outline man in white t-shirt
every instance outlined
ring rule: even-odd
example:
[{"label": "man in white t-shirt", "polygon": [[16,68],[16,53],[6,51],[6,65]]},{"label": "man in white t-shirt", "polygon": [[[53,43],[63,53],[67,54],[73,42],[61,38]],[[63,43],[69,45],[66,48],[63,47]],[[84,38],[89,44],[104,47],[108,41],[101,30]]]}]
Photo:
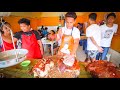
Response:
[{"label": "man in white t-shirt", "polygon": [[63,61],[65,65],[66,64],[68,64],[68,62],[71,63],[71,65],[69,64],[71,66],[72,66],[74,62],[73,62],[71,58],[74,57],[75,57],[77,49],[79,44],[80,36],[80,30],[79,32],[78,28],[74,27],[74,26],[77,16],[75,12],[69,12],[65,14],[65,18],[66,26],[61,28],[58,33],[57,38],[57,40],[60,40],[61,38],[61,43],[58,53],[58,55],[61,55],[69,57],[68,60],[69,61],[66,63]]},{"label": "man in white t-shirt", "polygon": [[[75,16],[73,12],[68,12],[68,14],[66,14],[66,20],[65,18],[66,22],[66,26],[61,28],[59,31],[57,36],[59,36],[57,38],[58,40],[61,39],[61,43],[62,45],[64,40],[65,42],[65,39],[69,39],[69,37],[64,39],[63,38],[64,35],[67,35],[64,37],[68,36],[72,36],[70,38],[72,37],[74,40],[74,42],[72,46],[73,46],[73,50],[71,51],[70,52],[70,53],[59,51],[62,53],[73,55],[75,55],[77,49],[79,44],[80,36],[80,32],[78,28],[74,27],[75,21],[77,16]],[[68,43],[63,43],[66,44]]]},{"label": "man in white t-shirt", "polygon": [[88,59],[90,59],[93,63],[96,59],[96,55],[100,52],[103,52],[103,50],[100,46],[101,38],[101,33],[99,25],[96,24],[96,22],[97,14],[95,13],[91,13],[89,16],[89,21],[90,25],[86,30],[86,36],[88,37],[87,40],[87,47],[88,53],[87,51],[88,55]]},{"label": "man in white t-shirt", "polygon": [[101,41],[101,45],[104,50],[103,52],[104,53],[98,54],[102,56],[100,57],[101,56],[97,57],[99,59],[100,58],[102,60],[107,60],[106,56],[108,52],[111,45],[111,43],[114,33],[116,33],[118,28],[118,26],[119,25],[115,24],[114,23],[116,17],[115,13],[110,13],[109,15],[108,13],[106,20],[106,24],[100,26],[101,32],[101,37],[102,35],[101,39],[102,37]]}]

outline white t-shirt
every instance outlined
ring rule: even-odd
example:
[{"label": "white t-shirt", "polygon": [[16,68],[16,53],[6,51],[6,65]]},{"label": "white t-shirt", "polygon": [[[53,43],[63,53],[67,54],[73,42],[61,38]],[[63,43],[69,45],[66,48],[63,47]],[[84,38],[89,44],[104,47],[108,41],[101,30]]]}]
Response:
[{"label": "white t-shirt", "polygon": [[93,24],[89,26],[86,30],[86,36],[88,37],[87,40],[87,50],[98,50],[98,49],[93,43],[90,38],[91,37],[93,37],[97,44],[100,46],[101,39],[101,35],[100,26],[96,24]]},{"label": "white t-shirt", "polygon": [[[62,31],[61,35],[62,33],[61,37],[61,39],[63,34],[67,35],[71,35],[73,38],[74,39],[80,39],[80,32],[78,28],[74,27],[71,29],[67,29],[66,27],[62,27]],[[61,52],[68,54],[70,54],[70,50],[68,48],[68,44],[65,44],[63,48],[62,47]]]},{"label": "white t-shirt", "polygon": [[74,40],[75,39],[79,38],[80,40],[80,32],[78,28],[74,27],[73,26],[73,30],[71,29],[67,29],[66,27],[62,27],[62,34],[69,35],[71,35],[72,32],[72,36]]},{"label": "white t-shirt", "polygon": [[104,47],[110,47],[112,38],[115,32],[116,34],[118,27],[118,25],[117,24],[113,24],[113,27],[107,27],[105,23],[104,25],[102,25],[100,26],[102,39],[101,42],[101,46]]},{"label": "white t-shirt", "polygon": [[62,45],[61,44],[61,38],[58,42],[58,46]]}]

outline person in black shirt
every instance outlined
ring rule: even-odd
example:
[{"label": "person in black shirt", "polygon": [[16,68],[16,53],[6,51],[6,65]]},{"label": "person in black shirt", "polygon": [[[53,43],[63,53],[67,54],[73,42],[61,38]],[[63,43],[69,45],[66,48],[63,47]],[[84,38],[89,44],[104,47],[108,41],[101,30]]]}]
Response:
[{"label": "person in black shirt", "polygon": [[34,30],[31,30],[30,24],[30,20],[25,18],[23,18],[18,21],[18,22],[22,31],[20,31],[14,34],[14,41],[17,42],[19,40],[21,40],[22,45],[21,43],[21,48],[29,50],[28,51],[27,58],[33,58],[31,59],[36,58],[42,58],[43,54],[43,49],[42,45],[41,38],[38,32]]},{"label": "person in black shirt", "polygon": [[45,37],[44,36],[42,33],[42,32],[39,28],[38,31],[41,38]]}]

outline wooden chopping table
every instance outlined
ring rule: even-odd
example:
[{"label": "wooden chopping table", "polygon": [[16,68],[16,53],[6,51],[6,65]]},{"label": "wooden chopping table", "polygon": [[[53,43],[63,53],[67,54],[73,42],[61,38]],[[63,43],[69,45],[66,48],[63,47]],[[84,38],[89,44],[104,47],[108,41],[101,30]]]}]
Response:
[{"label": "wooden chopping table", "polygon": [[[31,70],[32,70],[32,67],[41,59],[31,59],[31,61],[30,65],[26,67],[22,67],[20,64],[20,63],[14,66],[9,67],[1,69],[0,70],[0,78],[30,78],[34,78],[34,76]],[[86,73],[85,67],[83,63],[84,62],[80,62],[80,76],[79,74],[78,78],[91,78],[91,76],[87,71]],[[55,59],[57,56],[50,56]],[[54,59],[55,63],[56,63],[56,62]],[[2,76],[3,74],[3,77]]]}]

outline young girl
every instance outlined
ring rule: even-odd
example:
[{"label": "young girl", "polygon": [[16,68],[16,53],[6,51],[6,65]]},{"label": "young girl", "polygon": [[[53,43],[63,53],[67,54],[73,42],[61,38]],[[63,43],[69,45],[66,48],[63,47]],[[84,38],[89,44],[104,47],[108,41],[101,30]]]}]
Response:
[{"label": "young girl", "polygon": [[[57,37],[57,36],[54,30],[51,30],[48,36],[48,40],[53,41],[55,41]],[[56,48],[58,46],[56,42],[53,46],[53,48]],[[51,45],[48,45],[49,49],[49,54],[51,52],[50,49]]]},{"label": "young girl", "polygon": [[57,37],[54,30],[51,30],[48,36],[48,38],[50,41],[54,41],[56,38]]},{"label": "young girl", "polygon": [[8,22],[4,22],[4,24],[1,23],[0,26],[0,31],[1,35],[0,40],[0,48],[1,46],[0,51],[4,51],[14,49],[12,40],[10,32],[10,29],[9,28],[11,27],[9,23]]}]

